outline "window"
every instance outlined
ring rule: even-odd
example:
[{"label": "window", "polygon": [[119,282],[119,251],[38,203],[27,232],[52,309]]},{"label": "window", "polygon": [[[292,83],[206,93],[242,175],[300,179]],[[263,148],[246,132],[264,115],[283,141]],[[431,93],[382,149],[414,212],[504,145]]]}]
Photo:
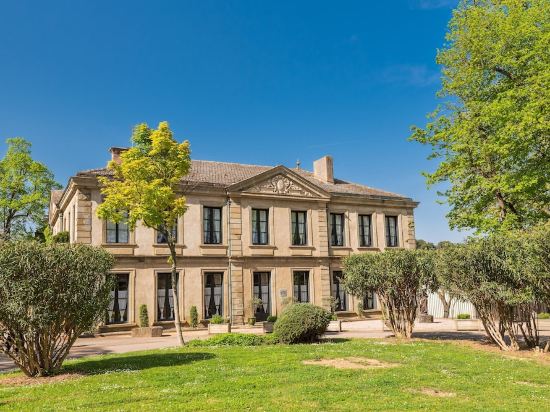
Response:
[{"label": "window", "polygon": [[309,302],[309,271],[295,271],[293,275],[294,289],[294,299],[298,302],[304,303]]},{"label": "window", "polygon": [[252,244],[257,245],[267,245],[269,240],[268,239],[268,219],[269,211],[266,209],[252,209]]},{"label": "window", "polygon": [[106,324],[111,324],[128,323],[128,298],[129,274],[115,274],[115,285],[110,294],[110,300],[107,313]]},{"label": "window", "polygon": [[261,304],[256,306],[254,317],[255,316],[257,321],[265,321],[270,314],[270,272],[254,272],[253,277],[253,298],[261,299]]},{"label": "window", "polygon": [[204,307],[205,318],[208,319],[215,315],[223,316],[223,273],[205,273],[204,300],[205,309]]},{"label": "window", "polygon": [[347,310],[347,306],[346,295],[345,291],[341,285],[341,280],[343,276],[342,271],[334,271],[333,274],[332,291],[332,295],[335,300],[335,311],[343,311]]},{"label": "window", "polygon": [[[175,316],[174,315],[173,291],[172,286],[171,273],[158,273],[157,278],[157,321],[167,321],[174,320]],[[176,285],[179,280],[179,272],[176,276]]]},{"label": "window", "polygon": [[330,218],[331,216],[331,246],[344,246],[344,214],[331,213]]},{"label": "window", "polygon": [[[123,220],[117,223],[118,222],[109,221],[109,219],[106,223],[106,239],[107,243],[129,243],[129,231],[127,223]],[[124,217],[127,218],[127,212]]]},{"label": "window", "polygon": [[367,292],[363,300],[363,309],[366,310],[371,310],[375,309],[375,296],[373,292]]},{"label": "window", "polygon": [[307,245],[307,211],[292,211],[291,214],[292,238],[292,245],[296,245],[298,246],[303,245]]},{"label": "window", "polygon": [[222,208],[210,207],[204,207],[203,214],[204,240],[204,244],[222,244],[221,214]]},{"label": "window", "polygon": [[372,219],[371,215],[359,215],[359,227],[360,247],[372,247],[372,238],[371,223]]},{"label": "window", "polygon": [[[159,244],[164,244],[168,243],[168,241],[167,236],[160,231],[156,231],[156,243]],[[174,239],[176,244],[178,242],[178,238],[177,233],[178,235],[177,224],[177,220],[172,228],[172,236]]]},{"label": "window", "polygon": [[398,247],[398,225],[397,216],[385,216],[386,230],[386,246],[391,247]]}]

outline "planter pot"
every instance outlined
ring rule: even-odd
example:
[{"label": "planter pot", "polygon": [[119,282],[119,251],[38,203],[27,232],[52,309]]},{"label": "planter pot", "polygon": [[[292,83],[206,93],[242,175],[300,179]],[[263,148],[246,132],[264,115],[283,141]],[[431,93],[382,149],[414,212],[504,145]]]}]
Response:
[{"label": "planter pot", "polygon": [[550,331],[550,319],[537,319],[537,326],[538,330],[545,331]]},{"label": "planter pot", "polygon": [[330,321],[326,331],[329,332],[341,332],[341,321],[339,320],[333,320],[331,321]]},{"label": "planter pot", "polygon": [[457,332],[458,331],[478,331],[482,330],[482,325],[479,319],[455,319],[455,324]]},{"label": "planter pot", "polygon": [[274,323],[272,322],[264,322],[263,325],[263,329],[265,333],[273,333],[274,325]]},{"label": "planter pot", "polygon": [[249,318],[247,319],[247,323],[252,326],[255,325],[256,321],[256,318],[254,317]]},{"label": "planter pot", "polygon": [[209,334],[217,334],[230,333],[231,331],[231,326],[229,323],[219,324],[214,324],[210,323],[208,326],[208,330]]},{"label": "planter pot", "polygon": [[143,327],[135,328],[131,330],[131,336],[134,337],[160,337],[162,336],[163,328],[160,326],[156,326],[152,327]]},{"label": "planter pot", "polygon": [[432,315],[424,314],[419,314],[417,318],[419,323],[433,323],[433,317]]}]

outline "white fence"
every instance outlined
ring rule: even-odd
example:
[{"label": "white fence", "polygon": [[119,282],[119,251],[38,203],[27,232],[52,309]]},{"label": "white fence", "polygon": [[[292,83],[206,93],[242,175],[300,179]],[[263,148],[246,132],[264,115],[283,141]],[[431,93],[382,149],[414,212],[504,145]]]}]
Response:
[{"label": "white fence", "polygon": [[[466,313],[470,314],[470,318],[476,318],[477,314],[475,308],[470,302],[453,299],[451,303],[449,314],[449,318],[456,318],[457,314]],[[428,297],[428,313],[436,318],[443,318],[444,312],[443,305],[439,297],[436,293],[431,293]],[[446,297],[448,300],[448,295]]]}]

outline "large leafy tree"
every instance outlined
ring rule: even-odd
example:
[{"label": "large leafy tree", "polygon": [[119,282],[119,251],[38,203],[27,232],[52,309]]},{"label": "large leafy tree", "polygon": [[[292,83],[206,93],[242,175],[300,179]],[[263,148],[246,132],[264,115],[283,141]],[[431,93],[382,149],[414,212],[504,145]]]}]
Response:
[{"label": "large leafy tree", "polygon": [[429,123],[423,128],[413,127],[412,139],[432,147],[431,158],[440,159],[439,167],[432,173],[425,173],[428,185],[446,182],[448,189],[441,193],[450,206],[449,221],[452,228],[472,228],[479,232],[489,232],[500,228],[527,227],[550,218],[550,2],[546,0],[463,0],[455,11],[449,25],[445,47],[438,52],[437,61],[442,67],[442,87],[439,94],[445,103],[429,116]]},{"label": "large leafy tree", "polygon": [[8,239],[28,235],[38,228],[44,226],[46,222],[46,215],[45,211],[49,202],[51,190],[61,187],[55,182],[53,175],[45,165],[32,159],[31,154],[31,144],[22,138],[12,138],[7,140],[8,149],[4,158],[0,160],[0,238]]},{"label": "large leafy tree", "polygon": [[130,228],[135,228],[138,222],[163,234],[166,239],[170,252],[171,274],[175,323],[179,344],[184,345],[181,329],[177,281],[176,227],[178,218],[186,212],[186,200],[182,193],[181,179],[189,172],[191,163],[189,142],[177,143],[167,122],[161,122],[155,130],[144,124],[137,125],[133,131],[131,148],[121,154],[119,162],[111,161],[108,166],[114,176],[100,178],[101,190],[106,200],[98,207],[97,213],[100,218],[116,221],[126,220]]}]

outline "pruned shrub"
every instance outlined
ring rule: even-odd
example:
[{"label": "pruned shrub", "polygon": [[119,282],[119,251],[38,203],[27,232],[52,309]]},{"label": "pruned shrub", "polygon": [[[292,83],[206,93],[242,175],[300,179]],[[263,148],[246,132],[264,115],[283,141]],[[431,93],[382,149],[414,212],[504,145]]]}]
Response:
[{"label": "pruned shrub", "polygon": [[69,243],[70,241],[70,236],[68,231],[62,231],[52,236],[51,239],[52,243]]},{"label": "pruned shrub", "polygon": [[316,341],[326,330],[331,318],[331,313],[323,308],[307,303],[296,303],[286,307],[278,319],[274,326],[274,335],[283,343],[306,343]]},{"label": "pruned shrub", "polygon": [[210,322],[212,324],[221,324],[225,323],[225,322],[224,318],[220,315],[216,314],[211,317]]},{"label": "pruned shrub", "polygon": [[466,313],[462,313],[457,315],[457,319],[462,320],[466,320],[471,318],[470,314]]},{"label": "pruned shrub", "polygon": [[89,330],[102,321],[109,303],[111,291],[114,285],[114,279],[108,275],[114,262],[112,256],[103,249],[85,245],[52,244],[47,245],[36,242],[5,242],[0,245],[0,347],[22,370],[27,376],[45,376],[53,374],[59,370],[71,347],[79,335]]},{"label": "pruned shrub", "polygon": [[550,319],[550,313],[544,312],[538,314],[538,319],[544,320],[549,319]]},{"label": "pruned shrub", "polygon": [[270,335],[261,335],[238,333],[230,333],[226,334],[220,334],[204,340],[193,340],[188,343],[189,346],[194,347],[221,346],[258,346],[278,343],[277,339]]},{"label": "pruned shrub", "polygon": [[271,315],[269,315],[266,320],[268,322],[275,323],[277,320],[277,316]]},{"label": "pruned shrub", "polygon": [[198,316],[198,312],[197,307],[193,305],[190,309],[190,326],[193,328],[197,328],[199,321]]},{"label": "pruned shrub", "polygon": [[143,304],[142,304],[139,309],[139,311],[140,327],[144,328],[149,326],[149,321],[147,305]]}]

